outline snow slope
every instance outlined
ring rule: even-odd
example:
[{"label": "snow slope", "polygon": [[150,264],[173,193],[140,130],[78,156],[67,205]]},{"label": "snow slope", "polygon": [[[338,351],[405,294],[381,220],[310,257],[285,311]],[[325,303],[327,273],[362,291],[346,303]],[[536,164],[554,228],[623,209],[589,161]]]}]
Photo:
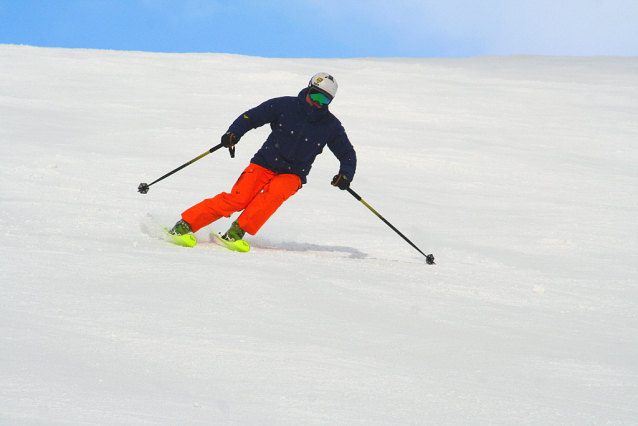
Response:
[{"label": "snow slope", "polygon": [[[53,49],[0,45],[0,334],[0,425],[636,425],[638,416],[638,58],[480,57],[465,59],[272,59],[216,54],[179,54]],[[318,70],[335,74],[341,90],[331,109],[341,119],[360,157],[353,189],[425,252],[434,254],[438,265],[426,266],[424,258],[353,197],[328,185],[339,165],[328,150],[316,161],[307,185],[289,200],[250,242],[256,247],[247,254],[230,253],[209,242],[205,230],[197,233],[202,243],[190,250],[163,241],[156,224],[172,225],[185,208],[229,188],[268,133],[265,127],[243,137],[235,160],[220,150],[155,185],[144,196],[135,191],[140,182],[150,182],[214,146],[235,116],[271,97],[296,94]],[[225,219],[208,228],[224,232],[231,222]]]}]

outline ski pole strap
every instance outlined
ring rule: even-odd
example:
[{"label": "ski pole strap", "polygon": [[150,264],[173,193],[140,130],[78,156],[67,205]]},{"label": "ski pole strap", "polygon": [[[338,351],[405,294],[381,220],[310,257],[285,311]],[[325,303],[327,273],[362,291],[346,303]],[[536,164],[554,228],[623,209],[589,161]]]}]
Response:
[{"label": "ski pole strap", "polygon": [[363,204],[378,217],[387,225],[407,242],[420,253],[426,258],[427,264],[431,265],[435,264],[434,261],[434,256],[431,254],[427,255],[424,253],[413,243],[404,235],[396,228],[375,210],[366,202],[353,190],[351,188],[347,188],[347,191],[354,197]]}]

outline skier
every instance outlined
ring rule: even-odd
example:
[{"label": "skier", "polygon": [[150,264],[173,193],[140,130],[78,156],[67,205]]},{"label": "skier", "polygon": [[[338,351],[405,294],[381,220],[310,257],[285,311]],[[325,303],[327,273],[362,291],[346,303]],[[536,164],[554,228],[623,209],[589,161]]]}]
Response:
[{"label": "skier", "polygon": [[356,166],[356,154],[340,122],[329,110],[328,106],[334,98],[338,87],[334,77],[326,73],[318,73],[311,78],[309,84],[295,97],[282,97],[271,99],[239,116],[221,138],[221,144],[229,149],[233,157],[235,146],[246,132],[269,123],[272,130],[267,139],[251,160],[249,165],[240,176],[229,194],[223,192],[212,198],[204,200],[183,212],[182,217],[170,231],[175,236],[197,231],[222,217],[229,217],[235,212],[244,210],[222,237],[229,241],[242,240],[246,232],[254,236],[282,203],[297,192],[306,182],[306,178],[316,157],[326,144],[340,162],[340,169],[330,183],[343,191],[348,188],[354,177]]}]

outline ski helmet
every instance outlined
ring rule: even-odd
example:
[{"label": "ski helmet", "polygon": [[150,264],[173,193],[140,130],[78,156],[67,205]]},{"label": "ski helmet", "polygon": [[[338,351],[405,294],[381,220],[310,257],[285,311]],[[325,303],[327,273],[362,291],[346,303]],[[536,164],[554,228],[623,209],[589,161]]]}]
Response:
[{"label": "ski helmet", "polygon": [[310,80],[308,87],[319,92],[324,94],[331,100],[335,97],[338,87],[338,85],[334,77],[326,73],[321,72],[314,75]]}]

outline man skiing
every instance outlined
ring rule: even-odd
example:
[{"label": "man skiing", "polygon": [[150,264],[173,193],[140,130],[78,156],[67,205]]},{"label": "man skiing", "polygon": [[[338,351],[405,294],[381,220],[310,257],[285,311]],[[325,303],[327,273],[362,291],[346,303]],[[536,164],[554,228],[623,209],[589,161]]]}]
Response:
[{"label": "man skiing", "polygon": [[338,86],[334,77],[325,73],[318,73],[312,77],[308,85],[295,97],[283,97],[271,99],[239,116],[221,138],[221,144],[229,149],[233,157],[235,146],[246,132],[269,123],[272,130],[267,139],[251,160],[229,193],[223,192],[212,198],[204,200],[183,212],[182,217],[169,232],[175,235],[181,235],[196,231],[223,217],[230,217],[234,212],[243,211],[222,238],[231,241],[242,240],[246,232],[254,236],[282,203],[297,192],[306,181],[307,176],[316,157],[326,145],[340,162],[340,168],[330,184],[344,190],[348,188],[354,177],[356,166],[356,153],[340,122],[329,110],[328,106],[335,97]]}]

